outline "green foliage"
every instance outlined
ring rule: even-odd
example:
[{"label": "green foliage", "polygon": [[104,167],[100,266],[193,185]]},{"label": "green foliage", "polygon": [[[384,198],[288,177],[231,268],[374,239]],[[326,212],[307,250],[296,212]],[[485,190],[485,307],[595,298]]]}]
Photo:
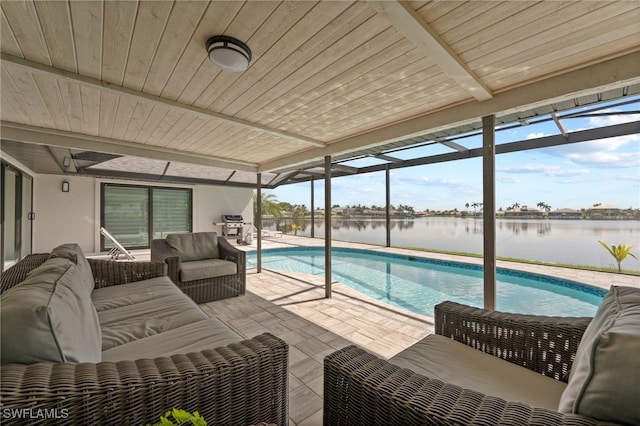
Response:
[{"label": "green foliage", "polygon": [[550,212],[551,208],[551,206],[544,202],[538,202],[536,206],[545,211],[546,211],[547,215]]},{"label": "green foliage", "polygon": [[631,253],[632,246],[628,246],[624,244],[621,244],[617,246],[613,245],[609,246],[602,241],[598,242],[613,256],[616,261],[618,265],[618,271],[620,272],[622,271],[621,266],[621,262],[627,258],[628,255],[636,259],[639,259],[635,255]]},{"label": "green foliage", "polygon": [[[274,194],[270,193],[266,193],[261,195],[261,207],[263,216],[272,216],[277,219],[282,217],[283,213],[281,203],[276,198]],[[253,196],[254,212],[254,217],[257,217],[257,195],[255,192]]]},{"label": "green foliage", "polygon": [[165,415],[160,417],[160,421],[156,423],[152,424],[148,424],[147,426],[169,426],[184,425],[203,426],[207,426],[207,423],[205,419],[199,415],[197,411],[192,414],[184,410],[173,408],[172,410],[165,413]]}]

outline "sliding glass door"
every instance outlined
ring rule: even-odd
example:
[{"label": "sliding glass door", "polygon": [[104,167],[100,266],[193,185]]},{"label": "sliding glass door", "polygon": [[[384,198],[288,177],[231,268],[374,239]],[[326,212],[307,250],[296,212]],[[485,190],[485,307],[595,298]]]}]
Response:
[{"label": "sliding glass door", "polygon": [[33,215],[32,211],[32,178],[7,164],[2,162],[0,176],[0,187],[2,203],[1,212],[1,232],[2,270],[5,270],[21,258],[31,253],[32,235],[31,219]]},{"label": "sliding glass door", "polygon": [[[144,187],[103,184],[102,226],[126,248],[142,248],[149,245],[149,209],[148,188]],[[113,243],[108,240],[104,240],[101,249],[105,251],[113,247]]]},{"label": "sliding glass door", "polygon": [[[192,228],[192,189],[178,188],[168,188],[104,183],[102,186],[101,225],[125,247],[131,249],[150,247],[150,238],[162,238],[169,233],[179,233],[190,232]],[[108,239],[101,238],[101,251],[106,251],[114,246]]]}]

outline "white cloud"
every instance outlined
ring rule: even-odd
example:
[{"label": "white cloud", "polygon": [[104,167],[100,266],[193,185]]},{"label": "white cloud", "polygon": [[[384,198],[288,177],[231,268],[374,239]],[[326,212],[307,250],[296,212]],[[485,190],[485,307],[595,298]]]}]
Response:
[{"label": "white cloud", "polygon": [[576,176],[588,174],[590,170],[584,169],[566,169],[559,166],[538,164],[528,164],[526,165],[497,167],[495,171],[500,172],[516,174],[542,174],[553,177],[572,176]]},{"label": "white cloud", "polygon": [[638,174],[637,170],[635,174],[620,174],[613,176],[614,181],[615,180],[622,181],[628,181],[633,183],[636,185],[640,185],[639,172]]},{"label": "white cloud", "polygon": [[539,133],[532,133],[528,134],[526,138],[527,140],[532,139],[540,138],[543,137],[548,136],[548,135],[542,132],[537,132]]},{"label": "white cloud", "polygon": [[425,176],[399,176],[394,179],[393,183],[406,184],[411,184],[423,186],[436,187],[442,187],[460,189],[460,190],[465,189],[469,187],[468,183],[460,180],[448,178],[432,178]]},{"label": "white cloud", "polygon": [[640,167],[640,153],[619,153],[604,151],[599,152],[585,153],[574,153],[564,155],[575,163],[586,165],[600,167],[613,167],[617,168]]},{"label": "white cloud", "polygon": [[[606,115],[602,116],[590,117],[589,120],[590,124],[597,127],[607,126],[626,123],[637,121],[640,121],[640,114],[622,114],[618,115]],[[612,113],[619,112],[612,109],[602,110],[603,113]]]},{"label": "white cloud", "polygon": [[[640,133],[627,135],[559,146],[542,149],[540,152],[557,157],[568,159],[575,164],[600,168],[616,168],[635,167],[639,166],[638,149],[632,145],[640,142]],[[574,131],[596,128],[632,122],[640,122],[640,114],[605,115],[590,117],[583,121],[584,127],[570,129]],[[541,137],[541,133],[529,134],[528,138]],[[613,109],[603,110],[604,113],[613,113],[620,112]],[[568,119],[567,124],[572,122]]]},{"label": "white cloud", "polygon": [[633,152],[624,152],[627,151],[634,151],[634,146],[628,147],[628,145],[633,144],[640,143],[640,134],[632,134],[623,136],[553,147],[541,150],[541,152],[554,156],[568,159],[577,164],[604,167],[631,167],[638,166],[638,149]]},{"label": "white cloud", "polygon": [[507,184],[511,184],[515,183],[516,184],[521,182],[521,180],[520,179],[513,176],[503,176],[505,177],[500,177],[498,180],[499,182]]}]

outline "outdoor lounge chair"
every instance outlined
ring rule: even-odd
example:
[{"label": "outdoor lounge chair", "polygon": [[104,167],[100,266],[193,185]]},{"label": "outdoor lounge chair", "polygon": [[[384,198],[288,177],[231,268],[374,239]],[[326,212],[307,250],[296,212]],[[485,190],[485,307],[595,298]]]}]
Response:
[{"label": "outdoor lounge chair", "polygon": [[112,242],[114,246],[108,253],[111,258],[115,260],[119,258],[120,254],[124,255],[128,260],[135,260],[134,256],[125,248],[122,245],[118,240],[114,237],[102,226],[99,233]]},{"label": "outdoor lounge chair", "polygon": [[346,347],[327,356],[324,362],[324,425],[518,425],[567,425],[640,424],[640,411],[637,400],[640,378],[640,362],[637,355],[640,350],[640,289],[614,286],[604,299],[595,317],[551,317],[497,312],[445,301],[435,307],[435,332],[387,361],[354,346]]},{"label": "outdoor lounge chair", "polygon": [[244,294],[246,286],[246,256],[245,252],[234,247],[224,238],[219,236],[214,232],[201,232],[182,234],[170,234],[164,239],[153,239],[151,245],[151,260],[165,262],[168,266],[168,275],[176,285],[196,303],[203,303]]},{"label": "outdoor lounge chair", "polygon": [[275,231],[263,229],[261,235],[266,238],[277,237],[282,238],[283,234],[283,232],[281,231]]}]

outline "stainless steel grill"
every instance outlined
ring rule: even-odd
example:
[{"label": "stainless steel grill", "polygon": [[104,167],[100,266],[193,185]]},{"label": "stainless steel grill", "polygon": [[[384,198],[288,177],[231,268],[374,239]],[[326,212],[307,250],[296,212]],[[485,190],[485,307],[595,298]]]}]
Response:
[{"label": "stainless steel grill", "polygon": [[243,228],[245,225],[242,215],[221,215],[222,223],[222,232],[224,237],[235,236],[239,237],[237,238],[242,240],[243,232]]}]

